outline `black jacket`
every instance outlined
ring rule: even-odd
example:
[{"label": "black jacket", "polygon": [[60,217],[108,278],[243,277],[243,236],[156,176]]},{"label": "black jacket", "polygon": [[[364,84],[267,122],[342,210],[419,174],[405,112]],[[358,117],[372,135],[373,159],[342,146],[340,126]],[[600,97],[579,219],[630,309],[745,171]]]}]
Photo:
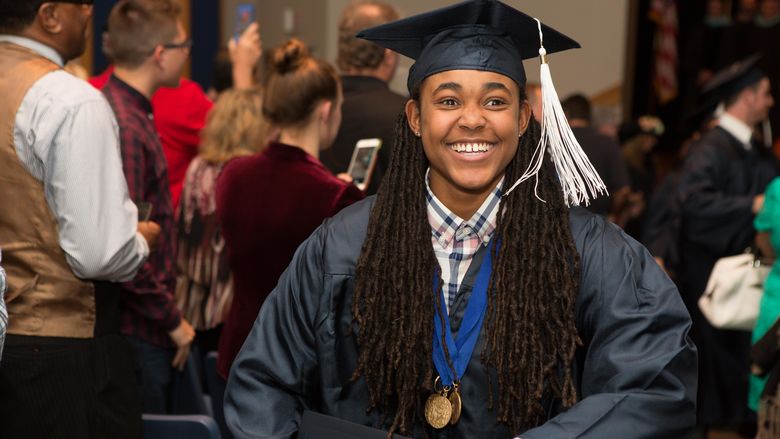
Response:
[{"label": "black jacket", "polygon": [[391,91],[386,83],[376,78],[365,76],[342,76],[344,99],[342,107],[342,121],[339,131],[332,147],[320,152],[320,160],[335,174],[346,172],[354,149],[358,140],[368,138],[380,138],[383,143],[378,153],[376,165],[366,191],[370,195],[376,193],[382,178],[389,164],[395,138],[395,127],[397,118],[404,107],[406,98]]}]

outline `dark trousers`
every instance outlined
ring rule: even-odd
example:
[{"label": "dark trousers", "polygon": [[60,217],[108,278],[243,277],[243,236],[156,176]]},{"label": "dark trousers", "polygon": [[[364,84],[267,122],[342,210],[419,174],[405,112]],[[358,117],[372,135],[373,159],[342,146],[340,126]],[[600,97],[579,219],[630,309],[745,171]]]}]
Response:
[{"label": "dark trousers", "polygon": [[8,335],[0,368],[0,438],[142,438],[141,404],[132,367],[132,354],[126,340],[120,335],[108,335],[91,339],[77,339]]},{"label": "dark trousers", "polygon": [[143,404],[143,412],[153,414],[168,414],[170,390],[172,375],[172,363],[175,351],[169,348],[160,347],[133,336],[125,336],[132,347],[135,360],[133,364]]}]

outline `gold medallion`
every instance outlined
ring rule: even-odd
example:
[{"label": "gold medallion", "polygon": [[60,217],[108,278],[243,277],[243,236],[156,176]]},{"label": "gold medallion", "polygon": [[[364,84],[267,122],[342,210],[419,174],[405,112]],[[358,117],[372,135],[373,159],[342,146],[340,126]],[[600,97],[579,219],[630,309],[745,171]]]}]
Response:
[{"label": "gold medallion", "polygon": [[451,418],[449,422],[450,425],[455,425],[459,420],[461,415],[462,403],[462,399],[457,387],[457,385],[449,395],[448,399],[451,405],[452,411]]},{"label": "gold medallion", "polygon": [[431,395],[427,400],[425,406],[425,417],[427,422],[435,429],[440,429],[448,425],[452,417],[453,409],[451,402],[446,396],[446,392],[443,391],[442,394],[436,393]]}]

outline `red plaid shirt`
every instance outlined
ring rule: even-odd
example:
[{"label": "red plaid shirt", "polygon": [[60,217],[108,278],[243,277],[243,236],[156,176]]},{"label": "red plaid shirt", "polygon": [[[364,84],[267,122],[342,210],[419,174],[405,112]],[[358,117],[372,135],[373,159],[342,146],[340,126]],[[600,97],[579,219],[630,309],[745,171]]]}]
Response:
[{"label": "red plaid shirt", "polygon": [[144,202],[152,204],[151,220],[160,225],[161,229],[157,248],[151,252],[149,258],[133,280],[122,285],[122,334],[138,337],[153,344],[164,347],[174,347],[173,343],[168,333],[181,323],[181,314],[174,301],[175,271],[174,216],[167,174],[167,165],[159,137],[155,128],[150,101],[136,90],[112,75],[102,90],[115,114],[119,126],[120,144],[124,171],[131,199],[136,203]]}]

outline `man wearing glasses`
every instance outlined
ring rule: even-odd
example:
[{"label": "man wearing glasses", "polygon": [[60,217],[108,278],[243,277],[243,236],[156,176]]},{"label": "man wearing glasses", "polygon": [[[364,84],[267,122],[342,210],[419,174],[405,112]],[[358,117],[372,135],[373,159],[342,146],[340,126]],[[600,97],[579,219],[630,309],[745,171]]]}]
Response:
[{"label": "man wearing glasses", "polygon": [[77,437],[81,438],[138,437],[142,434],[141,406],[132,370],[132,350],[119,332],[119,283],[133,278],[155,244],[160,227],[150,222],[139,223],[136,206],[131,202],[122,170],[115,117],[103,96],[92,87],[60,69],[64,63],[81,55],[86,45],[86,30],[93,10],[90,1],[0,0],[0,198],[5,206],[0,219],[0,239],[7,278],[8,329],[0,371],[0,437]]},{"label": "man wearing glasses", "polygon": [[133,280],[122,285],[121,300],[122,334],[126,336],[134,350],[136,377],[141,390],[144,413],[166,414],[168,390],[172,375],[172,366],[181,369],[186,362],[195,333],[191,325],[184,319],[174,299],[175,281],[175,235],[174,212],[170,193],[166,158],[154,124],[151,97],[159,87],[176,87],[189,54],[191,43],[180,20],[180,8],[174,0],[121,0],[110,12],[106,45],[115,63],[115,70],[102,90],[115,113],[119,127],[122,162],[131,198],[136,203],[150,206],[151,220],[161,226],[159,245]]}]

